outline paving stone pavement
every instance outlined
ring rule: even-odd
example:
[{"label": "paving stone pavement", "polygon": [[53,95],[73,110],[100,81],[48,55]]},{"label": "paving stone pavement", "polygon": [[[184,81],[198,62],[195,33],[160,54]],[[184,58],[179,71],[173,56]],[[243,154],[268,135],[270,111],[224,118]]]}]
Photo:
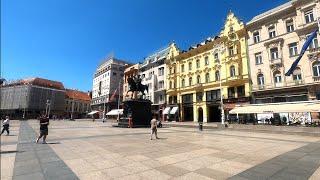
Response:
[{"label": "paving stone pavement", "polygon": [[319,137],[253,132],[233,131],[210,129],[200,132],[196,129],[176,127],[162,128],[158,130],[161,139],[150,141],[149,136],[149,129],[143,128],[113,128],[110,123],[106,123],[87,121],[50,121],[48,140],[49,144],[35,144],[34,141],[39,128],[38,121],[30,120],[26,122],[21,122],[20,129],[16,125],[15,133],[19,132],[19,141],[11,138],[18,136],[6,137],[1,137],[1,153],[3,149],[17,151],[16,153],[2,153],[1,165],[11,162],[11,166],[1,166],[1,179],[91,179],[185,179],[275,179],[307,179],[316,180],[320,179],[320,152]]},{"label": "paving stone pavement", "polygon": [[50,179],[54,180],[59,179],[79,179],[73,172],[56,154],[48,144],[37,144],[33,141],[35,141],[36,133],[26,121],[20,122],[19,142],[17,146],[17,153],[15,159],[14,170],[13,175],[13,179],[18,180],[23,180],[30,179],[35,180]]}]

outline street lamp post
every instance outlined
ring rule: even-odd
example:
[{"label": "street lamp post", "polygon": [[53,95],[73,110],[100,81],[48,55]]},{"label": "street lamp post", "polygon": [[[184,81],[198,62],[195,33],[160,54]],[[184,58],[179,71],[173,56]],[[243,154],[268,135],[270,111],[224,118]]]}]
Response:
[{"label": "street lamp post", "polygon": [[50,116],[50,106],[51,104],[49,99],[47,99],[46,106],[46,114],[49,119]]},{"label": "street lamp post", "polygon": [[[222,75],[221,71],[222,69],[221,60],[223,59],[220,59],[219,62],[219,81],[220,97],[220,102],[221,118],[221,124],[225,124],[225,120],[224,116],[225,116],[224,112],[223,95],[222,80],[221,75]],[[220,51],[221,53],[221,45],[219,49]]]},{"label": "street lamp post", "polygon": [[117,105],[118,112],[118,118],[117,116],[118,122],[119,120],[120,116],[119,118],[120,114],[119,108],[120,106],[120,94],[121,90],[120,92],[121,88],[120,90],[121,79],[119,82],[119,88],[118,86],[119,90],[118,94],[119,92],[118,97],[118,107]]},{"label": "street lamp post", "polygon": [[104,99],[103,111],[103,115],[102,119],[103,117],[102,121],[105,122],[105,118],[106,112],[105,113],[106,109],[106,97],[107,97],[106,95]]}]

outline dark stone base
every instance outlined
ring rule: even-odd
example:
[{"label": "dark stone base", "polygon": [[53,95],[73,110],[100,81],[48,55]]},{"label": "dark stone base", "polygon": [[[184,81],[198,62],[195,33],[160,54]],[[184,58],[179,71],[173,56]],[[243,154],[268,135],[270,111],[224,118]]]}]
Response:
[{"label": "dark stone base", "polygon": [[120,119],[118,124],[120,128],[121,127],[128,127],[129,123],[128,122],[128,118],[131,114],[133,125],[133,127],[148,127],[150,126],[150,122],[152,118],[151,105],[152,104],[150,100],[128,100],[123,102],[123,110],[124,108],[123,114],[123,118]]}]

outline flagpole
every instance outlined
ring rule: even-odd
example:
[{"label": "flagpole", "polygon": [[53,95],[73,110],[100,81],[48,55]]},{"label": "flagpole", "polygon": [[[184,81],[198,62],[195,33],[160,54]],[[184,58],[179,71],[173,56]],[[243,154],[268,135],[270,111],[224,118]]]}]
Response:
[{"label": "flagpole", "polygon": [[120,110],[119,112],[120,102],[120,91],[121,93],[120,89],[121,79],[119,82],[119,86],[118,89],[119,87],[118,100],[118,109],[117,107],[118,111],[118,118],[117,118],[119,122]]}]

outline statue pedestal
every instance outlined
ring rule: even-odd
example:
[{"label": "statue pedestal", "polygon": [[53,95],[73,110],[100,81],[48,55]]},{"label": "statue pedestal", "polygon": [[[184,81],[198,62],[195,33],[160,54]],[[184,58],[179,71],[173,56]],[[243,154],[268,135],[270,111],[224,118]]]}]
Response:
[{"label": "statue pedestal", "polygon": [[139,99],[136,99],[132,100],[127,100],[123,102],[123,117],[125,118],[121,118],[118,123],[118,126],[121,127],[128,127],[129,123],[128,122],[128,118],[131,114],[133,125],[133,127],[148,127],[150,126],[150,122],[152,118],[151,105],[151,101],[149,100]]}]

